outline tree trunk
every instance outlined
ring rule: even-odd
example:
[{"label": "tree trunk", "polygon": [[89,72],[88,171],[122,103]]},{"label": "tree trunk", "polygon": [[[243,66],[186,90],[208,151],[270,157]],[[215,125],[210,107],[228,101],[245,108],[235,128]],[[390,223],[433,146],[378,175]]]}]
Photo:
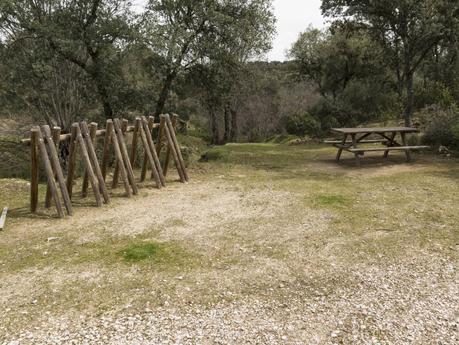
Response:
[{"label": "tree trunk", "polygon": [[173,81],[174,81],[176,74],[175,72],[169,72],[167,75],[160,93],[159,98],[157,102],[155,113],[155,116],[158,116],[162,114],[166,103],[169,96]]},{"label": "tree trunk", "polygon": [[113,108],[111,102],[110,92],[105,81],[103,61],[99,58],[99,54],[96,52],[89,52],[90,55],[93,61],[93,66],[87,70],[87,71],[95,82],[99,96],[103,106],[104,111],[104,115],[106,119],[112,119],[114,115]]},{"label": "tree trunk", "polygon": [[219,145],[220,143],[220,134],[219,130],[217,114],[213,105],[209,105],[210,127],[211,126],[212,141],[211,144],[215,145]]},{"label": "tree trunk", "polygon": [[103,106],[104,114],[105,118],[108,119],[112,119],[114,115],[114,112],[111,104],[109,92],[104,83],[99,73],[96,73],[92,76],[96,83],[98,93]]},{"label": "tree trunk", "polygon": [[231,118],[231,114],[229,105],[226,105],[224,109],[224,137],[223,142],[226,143],[230,141],[231,137],[231,131],[232,133],[231,126],[231,122],[232,124]]},{"label": "tree trunk", "polygon": [[102,102],[103,102],[104,115],[106,119],[112,119],[114,115],[113,109],[109,100],[108,101],[108,96],[106,99],[105,96]]},{"label": "tree trunk", "polygon": [[230,108],[231,116],[231,129],[230,140],[231,142],[235,142],[237,141],[238,133],[238,124],[237,111],[234,109]]},{"label": "tree trunk", "polygon": [[405,126],[407,127],[411,127],[412,125],[412,117],[414,102],[414,77],[413,73],[408,73],[406,76],[406,90],[407,94],[406,97],[404,114]]}]

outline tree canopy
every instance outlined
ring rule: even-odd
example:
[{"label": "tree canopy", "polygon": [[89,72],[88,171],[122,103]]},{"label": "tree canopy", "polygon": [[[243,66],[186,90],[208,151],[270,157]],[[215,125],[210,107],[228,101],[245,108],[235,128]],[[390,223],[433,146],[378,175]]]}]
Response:
[{"label": "tree canopy", "polygon": [[388,64],[396,74],[399,93],[401,97],[405,88],[404,101],[404,116],[406,125],[410,126],[412,122],[414,95],[414,75],[433,49],[437,46],[443,44],[448,41],[456,39],[459,21],[459,2],[455,0],[322,0],[322,14],[347,25],[351,23],[354,27],[364,28],[381,47],[384,51]]}]

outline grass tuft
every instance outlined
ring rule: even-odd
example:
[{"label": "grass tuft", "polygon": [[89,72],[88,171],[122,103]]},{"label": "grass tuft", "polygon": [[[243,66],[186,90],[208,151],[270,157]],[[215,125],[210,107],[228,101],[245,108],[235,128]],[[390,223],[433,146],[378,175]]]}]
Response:
[{"label": "grass tuft", "polygon": [[142,261],[153,258],[160,255],[163,250],[162,246],[157,243],[145,243],[141,244],[132,244],[120,252],[123,258],[127,262],[137,262]]},{"label": "grass tuft", "polygon": [[339,195],[320,195],[315,198],[315,204],[321,206],[341,206],[346,205],[349,203],[349,199],[343,196]]}]

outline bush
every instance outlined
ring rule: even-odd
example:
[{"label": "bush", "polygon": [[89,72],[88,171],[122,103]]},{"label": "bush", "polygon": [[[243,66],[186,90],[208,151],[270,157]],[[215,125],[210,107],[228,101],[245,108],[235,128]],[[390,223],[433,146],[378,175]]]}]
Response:
[{"label": "bush", "polygon": [[331,128],[338,127],[352,127],[358,124],[358,121],[354,120],[357,118],[353,112],[344,104],[333,104],[326,100],[322,100],[310,109],[310,113],[317,119],[319,120],[322,132],[328,133]]},{"label": "bush", "polygon": [[443,108],[437,105],[433,105],[425,108],[419,113],[419,119],[425,133],[423,139],[424,143],[432,145],[441,145],[449,147],[459,147],[459,109],[454,105],[447,108]]},{"label": "bush", "polygon": [[307,135],[311,136],[316,137],[321,135],[321,126],[319,121],[309,114],[307,113],[303,115],[297,115],[290,117],[285,118],[284,126],[288,134],[300,136],[304,136]]}]

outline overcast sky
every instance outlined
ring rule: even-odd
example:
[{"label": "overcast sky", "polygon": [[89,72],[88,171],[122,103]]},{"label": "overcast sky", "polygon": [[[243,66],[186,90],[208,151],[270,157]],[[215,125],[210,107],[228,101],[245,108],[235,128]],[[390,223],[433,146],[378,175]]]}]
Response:
[{"label": "overcast sky", "polygon": [[[268,60],[274,60],[283,61],[286,57],[286,52],[296,40],[298,37],[299,33],[303,31],[311,24],[315,27],[324,27],[324,22],[320,10],[321,0],[274,0],[274,13],[277,19],[277,35],[273,43],[273,49],[267,56]],[[147,1],[145,0],[134,0],[133,3],[139,7]]]},{"label": "overcast sky", "polygon": [[274,0],[274,12],[277,19],[277,36],[273,43],[273,49],[268,55],[268,60],[277,60],[281,61],[285,60],[286,50],[288,50],[298,37],[299,33],[303,31],[311,24],[315,27],[324,27],[324,21],[320,10],[321,0]]}]

